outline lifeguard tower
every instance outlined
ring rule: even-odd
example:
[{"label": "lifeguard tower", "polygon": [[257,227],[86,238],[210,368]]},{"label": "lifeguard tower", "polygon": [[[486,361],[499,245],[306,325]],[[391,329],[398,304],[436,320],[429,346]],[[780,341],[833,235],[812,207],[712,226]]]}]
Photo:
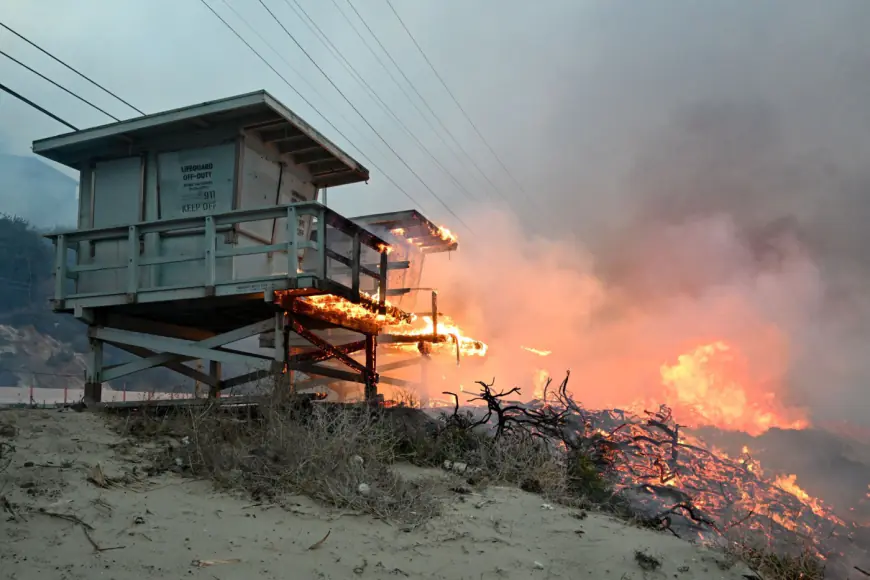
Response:
[{"label": "lifeguard tower", "polygon": [[[367,181],[370,172],[266,92],[261,91],[38,140],[32,151],[80,172],[78,229],[48,236],[56,245],[54,311],[70,313],[87,324],[90,347],[86,376],[85,403],[100,403],[103,382],[162,366],[209,386],[210,395],[278,373],[362,384],[367,400],[377,398],[377,342],[380,329],[411,315],[386,301],[389,295],[404,307],[405,296],[417,290],[422,262],[407,254],[454,249],[456,244],[415,211],[347,219],[316,200],[327,188]],[[139,357],[134,361],[107,367],[103,361],[104,345],[112,345]],[[241,350],[231,345],[257,335],[270,353]],[[208,361],[208,373],[185,364],[194,360]],[[228,378],[223,367],[244,370]],[[437,323],[430,339],[438,342]]]}]

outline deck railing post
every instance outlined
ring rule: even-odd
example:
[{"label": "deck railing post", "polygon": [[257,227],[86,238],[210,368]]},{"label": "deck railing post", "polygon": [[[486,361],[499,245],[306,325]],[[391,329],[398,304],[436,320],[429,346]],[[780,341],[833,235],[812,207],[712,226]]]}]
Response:
[{"label": "deck railing post", "polygon": [[356,231],[353,236],[352,242],[351,267],[351,285],[353,296],[356,297],[360,291],[360,277],[361,255],[361,241],[359,231]]},{"label": "deck railing post", "polygon": [[216,228],[214,218],[208,215],[205,219],[205,266],[204,270],[205,274],[205,284],[208,295],[213,294],[216,281]]},{"label": "deck railing post", "polygon": [[317,231],[319,252],[318,269],[318,277],[326,280],[328,271],[327,237],[326,210],[323,206],[319,206],[317,214],[318,220]]},{"label": "deck railing post", "polygon": [[287,277],[293,280],[297,279],[297,272],[299,264],[298,253],[298,234],[297,236],[298,223],[297,208],[293,205],[287,207],[286,235],[287,259]]},{"label": "deck railing post", "polygon": [[65,235],[61,234],[55,238],[55,300],[61,302],[64,300],[67,275],[67,243]]},{"label": "deck railing post", "polygon": [[128,227],[128,239],[127,243],[128,247],[127,282],[127,290],[128,300],[134,300],[137,294],[139,287],[139,238],[137,226],[133,225]]},{"label": "deck railing post", "polygon": [[386,296],[388,289],[387,285],[388,275],[388,252],[383,248],[380,253],[379,276],[378,289],[379,309],[382,314],[386,312]]}]

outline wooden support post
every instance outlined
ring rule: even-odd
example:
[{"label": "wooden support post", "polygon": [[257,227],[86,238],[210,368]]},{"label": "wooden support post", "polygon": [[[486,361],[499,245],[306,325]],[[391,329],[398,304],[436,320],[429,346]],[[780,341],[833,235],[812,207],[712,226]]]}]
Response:
[{"label": "wooden support post", "polygon": [[209,398],[220,398],[222,367],[220,361],[209,361],[209,376],[216,380],[209,390]]},{"label": "wooden support post", "polygon": [[439,335],[438,330],[438,308],[437,291],[432,289],[431,302],[432,313],[433,331],[433,341],[436,341]]},{"label": "wooden support post", "polygon": [[103,353],[103,342],[95,338],[89,338],[90,350],[87,359],[86,378],[84,392],[84,401],[86,405],[95,404],[101,402],[102,389]]},{"label": "wooden support post", "polygon": [[377,339],[376,335],[367,334],[365,339],[366,341],[365,354],[366,360],[365,381],[365,400],[368,402],[376,402],[378,393],[377,392],[376,354],[377,344]]}]

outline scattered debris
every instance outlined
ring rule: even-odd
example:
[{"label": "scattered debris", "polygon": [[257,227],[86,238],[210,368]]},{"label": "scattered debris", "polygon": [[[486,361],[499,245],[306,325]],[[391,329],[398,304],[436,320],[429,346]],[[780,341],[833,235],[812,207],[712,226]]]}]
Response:
[{"label": "scattered debris", "polygon": [[654,571],[660,568],[662,563],[660,559],[650,554],[643,550],[636,550],[634,555],[636,561],[641,568],[646,571]]},{"label": "scattered debris", "polygon": [[105,475],[99,462],[91,468],[87,480],[91,483],[103,489],[107,489],[111,486],[110,481]]},{"label": "scattered debris", "polygon": [[315,550],[321,547],[330,535],[331,534],[331,530],[332,529],[328,530],[325,536],[321,539],[309,547],[308,550]]},{"label": "scattered debris", "polygon": [[201,560],[197,559],[192,561],[192,566],[202,568],[217,565],[233,564],[240,563],[242,559],[235,558],[231,559],[223,559],[205,560]]},{"label": "scattered debris", "polygon": [[354,568],[353,571],[356,575],[362,575],[365,571],[368,565],[368,561],[364,558],[363,561],[361,565]]},{"label": "scattered debris", "polygon": [[6,496],[0,496],[0,504],[6,512],[8,512],[15,521],[27,521],[15,511],[13,506],[8,500]]},{"label": "scattered debris", "polygon": [[102,547],[98,545],[91,535],[91,533],[95,528],[75,515],[48,511],[44,509],[38,509],[37,513],[50,517],[63,520],[74,523],[80,526],[84,533],[88,541],[92,546],[95,552],[101,552],[118,549],[122,549],[126,546],[120,546]]}]

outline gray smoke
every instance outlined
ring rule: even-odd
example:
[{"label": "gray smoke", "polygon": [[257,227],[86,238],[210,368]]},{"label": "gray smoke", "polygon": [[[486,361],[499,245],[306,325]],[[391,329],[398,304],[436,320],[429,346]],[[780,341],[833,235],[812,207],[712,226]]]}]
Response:
[{"label": "gray smoke", "polygon": [[[570,320],[591,345],[608,344],[591,362],[580,355],[564,362],[576,372],[623,348],[625,358],[644,349],[635,342],[722,333],[746,345],[739,329],[758,334],[745,323],[759,320],[777,326],[786,336],[786,370],[769,380],[784,383],[776,396],[786,403],[808,407],[814,423],[843,419],[866,423],[861,406],[870,372],[863,346],[870,338],[870,172],[866,163],[870,153],[870,38],[866,34],[870,4],[860,1],[769,0],[758,2],[661,0],[657,2],[552,3],[534,8],[515,2],[499,10],[515,35],[486,35],[486,48],[479,36],[457,37],[439,58],[474,62],[473,39],[481,52],[503,54],[503,64],[487,69],[487,77],[508,87],[496,103],[474,93],[474,83],[454,83],[462,99],[525,186],[525,194],[501,180],[519,215],[525,238],[496,240],[499,246],[512,248],[513,258],[505,259],[501,276],[519,268],[515,247],[532,248],[535,234],[570,245],[594,258],[593,272],[606,289],[606,306],[599,314],[611,320],[643,319],[647,323],[625,323],[625,332],[608,331],[605,323],[590,329]],[[528,269],[538,291],[559,293],[560,273],[532,261]],[[468,30],[482,30],[492,11],[469,9],[465,14]],[[470,287],[482,268],[471,263],[458,282]],[[492,220],[480,222],[484,237],[498,235]],[[466,252],[485,242],[465,236]],[[764,346],[749,358],[764,359],[772,350]],[[511,297],[511,305],[530,300],[528,293]],[[657,380],[656,369],[638,385]],[[435,17],[455,17],[448,7]],[[727,309],[739,301],[739,317]]]}]

